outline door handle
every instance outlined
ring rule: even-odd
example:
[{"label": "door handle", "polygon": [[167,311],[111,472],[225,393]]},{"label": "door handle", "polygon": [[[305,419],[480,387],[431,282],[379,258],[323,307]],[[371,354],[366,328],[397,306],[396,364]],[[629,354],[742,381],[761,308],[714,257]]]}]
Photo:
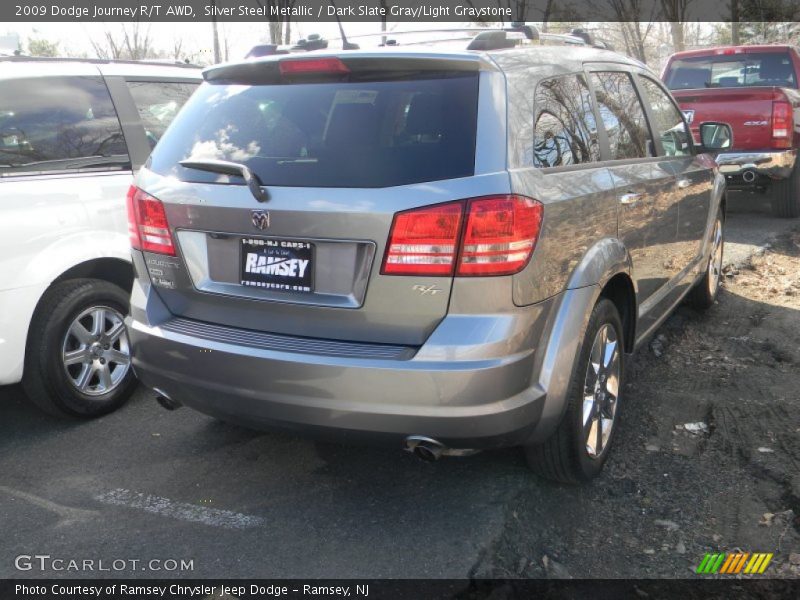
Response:
[{"label": "door handle", "polygon": [[684,189],[690,186],[691,183],[689,179],[685,178],[677,180],[677,187],[681,189]]},{"label": "door handle", "polygon": [[620,203],[624,205],[633,205],[638,202],[642,195],[639,193],[634,193],[630,192],[623,195],[619,198]]}]

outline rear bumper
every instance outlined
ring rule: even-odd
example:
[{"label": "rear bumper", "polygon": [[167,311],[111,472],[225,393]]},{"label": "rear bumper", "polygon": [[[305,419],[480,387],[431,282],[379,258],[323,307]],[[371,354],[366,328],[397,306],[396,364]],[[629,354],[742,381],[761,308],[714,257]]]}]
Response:
[{"label": "rear bumper", "polygon": [[[792,149],[783,150],[756,152],[735,152],[721,153],[715,158],[720,170],[730,185],[754,185],[765,182],[765,180],[785,179],[790,175],[795,164],[796,158],[796,150]],[[756,177],[748,182],[750,172]]]},{"label": "rear bumper", "polygon": [[[168,322],[153,327],[135,316],[128,319],[135,372],[146,386],[159,389],[173,400],[210,415],[259,429],[284,429],[312,434],[333,435],[338,439],[360,439],[400,444],[407,435],[424,435],[438,440],[452,448],[486,448],[519,445],[529,439],[541,417],[546,395],[536,376],[536,348],[527,347],[507,354],[509,346],[539,338],[554,300],[530,307],[510,319],[502,314],[483,331],[504,332],[505,339],[482,337],[484,344],[463,344],[445,349],[437,342],[437,331],[455,326],[446,319],[411,359],[362,358],[284,351],[240,344],[241,337],[235,336],[228,341],[216,336],[187,335],[170,327]],[[454,325],[461,331],[471,330],[463,322]],[[471,329],[478,332],[483,326],[476,321]]]}]

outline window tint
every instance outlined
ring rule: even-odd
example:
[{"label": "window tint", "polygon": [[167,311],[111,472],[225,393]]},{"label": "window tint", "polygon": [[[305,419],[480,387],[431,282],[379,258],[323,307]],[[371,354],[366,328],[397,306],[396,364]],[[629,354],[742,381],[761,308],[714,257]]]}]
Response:
[{"label": "window tint", "polygon": [[650,149],[652,145],[644,111],[629,74],[621,72],[599,72],[591,74],[592,84],[595,90],[599,113],[608,136],[611,159],[625,159],[646,157],[651,155]]},{"label": "window tint", "polygon": [[654,122],[652,124],[661,140],[662,148],[662,155],[669,156],[683,156],[691,154],[690,137],[681,114],[669,97],[657,83],[646,77],[639,77],[640,81],[643,85]]},{"label": "window tint", "polygon": [[584,78],[579,75],[570,75],[542,81],[537,87],[534,105],[536,113],[534,132],[532,164],[539,167],[551,167],[592,162],[599,160],[599,149],[596,137],[597,129],[589,92]]},{"label": "window tint", "polygon": [[180,109],[196,89],[199,84],[171,82],[152,82],[130,81],[127,84],[139,113],[149,142],[152,149],[161,137]]},{"label": "window tint", "polygon": [[82,168],[120,168],[129,166],[127,151],[119,122],[105,84],[100,77],[54,77],[11,80],[4,81],[0,87],[0,169],[5,175],[17,172],[59,171]]},{"label": "window tint", "polygon": [[755,52],[747,53],[692,57],[673,60],[663,78],[670,89],[701,89],[711,87],[729,87],[774,86],[797,88],[797,83],[793,65],[788,52]]},{"label": "window tint", "polygon": [[176,176],[185,181],[209,182],[226,181],[228,177],[180,166],[181,159],[222,159],[243,163],[256,173],[265,185],[312,187],[383,187],[469,176],[474,173],[478,78],[476,73],[438,74],[427,79],[342,83],[316,83],[281,85],[253,85],[203,84],[189,100],[151,156],[150,168],[163,175]]}]

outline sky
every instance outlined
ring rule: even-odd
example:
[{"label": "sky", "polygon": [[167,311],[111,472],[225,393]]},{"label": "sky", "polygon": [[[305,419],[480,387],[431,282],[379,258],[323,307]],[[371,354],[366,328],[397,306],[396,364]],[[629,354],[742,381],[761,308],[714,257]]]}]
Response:
[{"label": "sky", "polygon": [[[37,23],[13,23],[0,24],[0,35],[18,33],[24,45],[29,38],[42,38],[59,42],[60,50],[79,55],[85,52],[90,58],[95,56],[91,40],[102,40],[106,29],[117,31],[121,26],[117,23]],[[212,62],[212,23],[151,23],[150,35],[156,48],[171,52],[176,36],[184,40],[183,51],[190,55],[209,58],[205,62]],[[267,23],[242,22],[220,24],[221,36],[228,40],[229,59],[234,60],[243,57],[252,46],[269,40]],[[315,22],[311,23],[292,23],[292,41],[317,33],[328,39],[339,37],[338,25],[334,23]],[[348,36],[380,32],[380,23],[342,22]],[[397,30],[442,27],[439,23],[398,23],[390,23],[390,28]],[[459,27],[458,22],[448,26]]]}]

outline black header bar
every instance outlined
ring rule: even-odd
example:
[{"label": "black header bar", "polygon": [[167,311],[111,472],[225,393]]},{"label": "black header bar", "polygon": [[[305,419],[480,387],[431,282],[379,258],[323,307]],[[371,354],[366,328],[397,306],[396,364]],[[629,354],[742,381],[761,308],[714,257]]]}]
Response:
[{"label": "black header bar", "polygon": [[792,21],[800,19],[800,4],[795,0],[740,0],[736,2],[720,0],[694,0],[686,5],[686,13],[679,15],[666,14],[662,0],[638,0],[634,2],[614,2],[608,0],[287,0],[104,0],[4,0],[0,5],[0,22],[89,22],[96,21],[119,22],[196,22],[217,20],[221,22],[257,22],[291,20],[295,22],[334,21],[385,22],[455,22],[486,21],[510,23],[516,21],[536,22],[593,21],[671,21],[704,22],[731,21],[732,5],[737,7],[739,21]]}]

